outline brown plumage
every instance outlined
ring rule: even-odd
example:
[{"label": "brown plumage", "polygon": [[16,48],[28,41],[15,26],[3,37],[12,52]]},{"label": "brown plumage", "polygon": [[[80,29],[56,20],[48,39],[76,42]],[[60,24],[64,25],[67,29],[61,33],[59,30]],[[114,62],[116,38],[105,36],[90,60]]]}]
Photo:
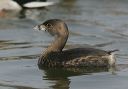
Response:
[{"label": "brown plumage", "polygon": [[48,47],[40,57],[38,61],[39,68],[40,67],[103,67],[114,66],[116,61],[115,57],[113,53],[114,51],[118,51],[117,50],[107,51],[102,50],[93,48],[78,48],[63,50],[64,47],[67,41],[69,33],[67,25],[64,22],[64,21],[57,19],[50,19],[52,20],[48,20],[41,24],[36,26],[35,29],[42,30],[44,30],[51,34],[51,35],[55,37],[55,39],[52,44]]}]

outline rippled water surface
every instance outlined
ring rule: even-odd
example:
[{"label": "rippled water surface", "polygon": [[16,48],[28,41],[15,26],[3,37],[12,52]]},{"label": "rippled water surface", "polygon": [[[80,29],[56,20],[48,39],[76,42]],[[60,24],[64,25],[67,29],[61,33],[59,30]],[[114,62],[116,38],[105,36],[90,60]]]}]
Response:
[{"label": "rippled water surface", "polygon": [[[52,0],[57,2],[59,2],[55,5],[40,9],[32,9],[26,10],[19,12],[8,12],[1,15],[0,20],[0,89],[127,89],[128,87],[128,1],[126,0],[57,0]],[[121,51],[116,52],[117,62],[117,67],[116,71],[108,70],[104,69],[86,69],[82,68],[78,69],[77,68],[63,69],[53,68],[55,69],[45,69],[39,70],[37,65],[37,61],[40,54],[50,43],[52,39],[52,37],[45,33],[32,30],[34,26],[46,20],[53,18],[57,18],[62,19],[68,24],[70,32],[70,36],[66,45],[65,48],[69,48],[79,46],[93,46],[105,50],[118,49]]]}]

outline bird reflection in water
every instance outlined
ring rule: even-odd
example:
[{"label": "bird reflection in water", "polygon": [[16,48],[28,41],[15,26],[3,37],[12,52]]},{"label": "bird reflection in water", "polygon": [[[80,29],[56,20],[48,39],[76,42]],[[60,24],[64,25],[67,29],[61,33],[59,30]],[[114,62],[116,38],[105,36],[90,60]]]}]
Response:
[{"label": "bird reflection in water", "polygon": [[[94,67],[96,68],[92,67],[94,68],[90,67],[84,67],[76,68],[78,67],[63,68],[41,68],[39,67],[40,70],[44,72],[42,73],[45,73],[45,75],[43,75],[43,80],[49,80],[54,82],[55,83],[51,86],[50,87],[50,88],[55,89],[69,89],[70,87],[70,85],[71,81],[69,77],[77,76],[86,75],[91,75],[92,73],[107,72],[110,70],[110,69],[109,69],[105,67],[100,68],[102,67]],[[111,68],[111,71],[111,72],[115,74],[115,68]]]}]

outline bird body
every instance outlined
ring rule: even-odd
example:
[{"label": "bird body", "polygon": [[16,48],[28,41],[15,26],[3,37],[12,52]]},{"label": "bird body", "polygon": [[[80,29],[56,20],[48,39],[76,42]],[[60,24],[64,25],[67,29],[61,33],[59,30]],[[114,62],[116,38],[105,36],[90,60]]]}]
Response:
[{"label": "bird body", "polygon": [[42,30],[44,30],[49,33],[53,36],[55,37],[55,39],[51,45],[43,52],[38,61],[38,66],[41,67],[106,67],[115,66],[116,59],[114,54],[112,53],[119,50],[106,51],[94,48],[76,48],[63,50],[64,47],[67,41],[69,33],[68,28],[65,22],[61,20],[57,19],[51,19],[46,21],[42,24],[36,26],[35,29]]},{"label": "bird body", "polygon": [[0,11],[5,10],[21,10],[22,8],[19,4],[11,0],[0,0]]},{"label": "bird body", "polygon": [[49,2],[46,0],[0,0],[0,11],[5,10],[18,10],[19,11],[23,9],[24,8],[38,8],[48,6],[53,5],[56,3],[54,2]]}]

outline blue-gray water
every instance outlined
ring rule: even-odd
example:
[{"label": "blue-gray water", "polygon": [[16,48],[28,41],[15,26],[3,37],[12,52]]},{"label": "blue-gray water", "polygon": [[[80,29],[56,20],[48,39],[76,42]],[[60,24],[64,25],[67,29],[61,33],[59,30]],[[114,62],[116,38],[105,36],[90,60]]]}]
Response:
[{"label": "blue-gray water", "polygon": [[[44,8],[40,9],[33,9],[27,10],[23,12],[17,13],[13,12],[9,12],[1,15],[0,20],[0,89],[127,89],[128,87],[128,28],[128,0],[58,0],[58,4]],[[57,18],[62,19],[68,24],[70,32],[70,36],[66,46],[66,48],[69,48],[77,46],[85,46],[90,45],[105,50],[118,49],[121,51],[116,52],[117,62],[117,68],[114,72],[104,70],[104,69],[100,70],[86,69],[56,69],[47,69],[39,70],[37,65],[37,61],[40,54],[47,46],[52,41],[52,37],[47,34],[43,32],[33,31],[32,28],[36,25],[46,20],[52,18]]]}]

